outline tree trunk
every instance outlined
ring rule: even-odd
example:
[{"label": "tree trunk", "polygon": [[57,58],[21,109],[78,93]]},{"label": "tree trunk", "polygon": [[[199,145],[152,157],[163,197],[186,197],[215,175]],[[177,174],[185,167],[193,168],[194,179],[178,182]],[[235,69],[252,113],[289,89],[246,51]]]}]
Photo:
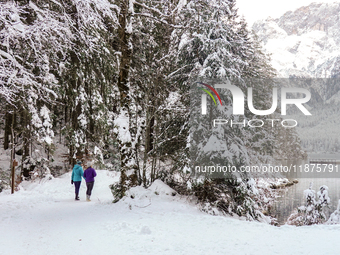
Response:
[{"label": "tree trunk", "polygon": [[120,94],[120,108],[119,115],[115,122],[118,128],[117,137],[121,159],[121,172],[119,196],[118,199],[123,197],[127,189],[138,184],[137,175],[137,168],[134,150],[135,150],[135,141],[131,141],[134,136],[130,133],[133,129],[131,126],[131,111],[130,107],[132,107],[130,86],[129,81],[129,74],[132,56],[131,33],[131,14],[129,11],[129,0],[121,0],[120,5],[119,23],[120,25],[118,30],[119,42],[119,46],[121,54],[120,61],[118,83],[118,87]]},{"label": "tree trunk", "polygon": [[23,164],[25,161],[29,156],[30,138],[30,129],[28,126],[30,125],[30,121],[29,114],[26,110],[22,110],[22,126],[24,130],[23,131],[23,145],[22,164],[22,173],[26,178],[27,176],[28,178],[30,169],[24,168],[24,164]]},{"label": "tree trunk", "polygon": [[154,123],[155,117],[154,119],[154,114],[152,111],[150,115],[149,113],[149,119],[147,119],[146,133],[145,138],[145,149],[146,153],[150,152],[153,148],[153,135]]},{"label": "tree trunk", "polygon": [[9,147],[10,140],[9,137],[11,134],[12,115],[12,113],[10,113],[8,108],[7,108],[5,116],[5,123],[4,144],[4,150],[7,150]]}]

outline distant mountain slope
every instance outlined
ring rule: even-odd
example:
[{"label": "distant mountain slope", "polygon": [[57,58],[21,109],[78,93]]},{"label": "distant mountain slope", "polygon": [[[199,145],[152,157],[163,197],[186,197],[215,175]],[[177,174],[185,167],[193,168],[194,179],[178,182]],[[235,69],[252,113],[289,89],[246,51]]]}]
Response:
[{"label": "distant mountain slope", "polygon": [[[307,105],[313,116],[302,116],[296,108],[292,107],[293,111],[289,111],[291,118],[298,120],[297,131],[302,142],[303,149],[309,152],[314,152],[331,153],[340,152],[340,106],[340,3],[335,3],[329,4],[313,3],[308,6],[299,8],[293,12],[291,11],[286,13],[278,19],[269,18],[265,20],[258,21],[253,25],[253,29],[258,36],[266,53],[271,55],[271,62],[273,66],[278,72],[278,76],[284,78],[298,77],[303,78],[314,78],[305,82],[298,83],[295,87],[306,87],[311,93],[311,99]],[[337,78],[335,79],[315,79],[315,78]]]},{"label": "distant mountain slope", "polygon": [[273,67],[278,71],[280,77],[290,77],[292,76],[318,78],[327,78],[336,76],[340,74],[340,3],[325,4],[317,3],[312,3],[311,5],[300,8],[293,12],[291,11],[286,13],[278,19],[269,19],[258,21],[253,25],[253,30],[256,32],[263,44],[265,51],[271,55]]}]

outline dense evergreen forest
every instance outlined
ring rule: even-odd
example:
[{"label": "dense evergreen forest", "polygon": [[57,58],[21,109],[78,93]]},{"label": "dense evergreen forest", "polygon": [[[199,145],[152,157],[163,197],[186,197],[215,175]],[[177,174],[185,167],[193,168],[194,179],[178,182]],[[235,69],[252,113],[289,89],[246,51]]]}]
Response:
[{"label": "dense evergreen forest", "polygon": [[[2,153],[12,157],[1,168],[2,188],[7,187],[8,173],[14,157],[18,160],[17,175],[20,180],[68,171],[77,160],[95,160],[97,169],[110,169],[120,172],[120,184],[111,187],[116,201],[123,197],[128,188],[137,185],[149,186],[155,179],[160,178],[181,194],[194,195],[208,212],[214,207],[231,214],[245,215],[249,218],[258,218],[268,206],[272,196],[269,187],[246,177],[240,178],[199,180],[191,178],[190,151],[190,84],[197,79],[234,79],[240,81],[251,78],[266,79],[275,77],[275,71],[270,67],[268,57],[262,52],[255,35],[248,31],[246,21],[238,16],[234,0],[119,0],[20,0],[0,2],[0,29],[0,113],[2,117],[0,124]],[[242,153],[237,154],[237,162],[255,163],[268,160],[274,154],[273,147],[266,146],[271,138],[268,130],[262,130],[258,136],[254,130],[241,132],[236,129],[227,134],[223,139],[230,147],[237,146]],[[241,136],[255,147],[238,141]],[[202,136],[202,141],[210,139],[209,132]],[[289,134],[293,138],[292,145],[299,139]],[[277,133],[291,131],[281,130]]]}]

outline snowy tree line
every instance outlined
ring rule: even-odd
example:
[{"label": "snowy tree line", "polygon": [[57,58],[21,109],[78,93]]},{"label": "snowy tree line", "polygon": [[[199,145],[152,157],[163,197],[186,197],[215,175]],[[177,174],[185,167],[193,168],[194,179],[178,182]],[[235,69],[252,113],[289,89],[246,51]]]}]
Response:
[{"label": "snowy tree line", "polygon": [[[1,114],[3,118],[1,125],[4,150],[13,149],[21,158],[20,166],[22,177],[29,178],[34,169],[45,168],[56,159],[52,156],[61,148],[68,165],[73,165],[77,159],[87,160],[95,158],[98,167],[113,168],[121,172],[120,183],[111,187],[116,200],[122,198],[129,187],[140,185],[147,186],[157,178],[161,178],[182,194],[196,195],[203,206],[207,203],[227,213],[245,215],[249,218],[258,218],[271,198],[271,190],[246,176],[234,176],[227,180],[207,179],[201,182],[190,176],[190,138],[189,134],[190,106],[189,90],[192,82],[196,79],[232,79],[240,83],[249,78],[270,79],[275,75],[267,57],[262,52],[255,36],[247,29],[246,22],[238,16],[234,0],[176,0],[172,1],[120,0],[47,0],[2,1],[0,5],[0,74]],[[233,158],[239,163],[246,161],[250,163],[269,160],[276,153],[283,154],[269,145],[272,137],[269,130],[236,130],[227,132],[223,139],[227,143],[238,148],[242,153]],[[266,108],[270,102],[266,99],[256,101],[257,106]],[[255,92],[259,94],[271,88],[261,83]],[[208,130],[201,140],[205,143],[213,134]],[[293,142],[293,147],[299,150],[297,142]],[[239,142],[241,137],[245,137],[246,143]]]}]

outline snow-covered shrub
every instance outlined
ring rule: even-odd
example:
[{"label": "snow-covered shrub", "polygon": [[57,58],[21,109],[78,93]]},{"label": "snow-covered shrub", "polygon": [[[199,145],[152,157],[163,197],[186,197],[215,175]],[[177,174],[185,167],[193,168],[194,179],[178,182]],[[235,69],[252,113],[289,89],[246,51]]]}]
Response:
[{"label": "snow-covered shrub", "polygon": [[121,184],[119,183],[115,183],[117,184],[113,184],[108,187],[111,189],[112,194],[114,198],[113,203],[115,203],[119,201],[122,197],[122,193],[124,195],[126,195],[124,191],[123,193],[123,188]]},{"label": "snow-covered shrub", "polygon": [[31,157],[27,157],[23,163],[23,167],[29,169],[30,169],[30,176],[25,178],[28,179],[34,180],[38,179],[42,179],[48,177],[48,178],[53,177],[51,174],[51,172],[48,166],[48,162],[49,162],[46,158],[40,157],[36,159],[35,159]]},{"label": "snow-covered shrub", "polygon": [[337,208],[330,216],[327,222],[327,224],[339,224],[340,222],[340,200],[339,200]]},{"label": "snow-covered shrub", "polygon": [[0,192],[5,189],[10,188],[10,178],[9,171],[3,171],[0,167]]},{"label": "snow-covered shrub", "polygon": [[304,191],[304,196],[306,200],[306,205],[298,207],[296,211],[287,219],[287,224],[299,226],[306,225],[321,224],[326,220],[326,216],[324,212],[324,208],[329,206],[330,199],[328,195],[328,188],[326,185],[322,185],[317,193],[318,199],[317,202],[315,192],[312,188],[312,182],[309,188]]},{"label": "snow-covered shrub", "polygon": [[257,183],[256,180],[251,178],[252,179],[236,179],[238,180],[230,179],[220,179],[206,180],[202,183],[197,183],[193,184],[192,189],[193,193],[197,197],[203,211],[216,215],[217,209],[220,213],[225,214],[243,216],[248,220],[259,220],[264,217],[263,211],[267,211],[273,199],[273,195],[269,188],[260,187]]}]

